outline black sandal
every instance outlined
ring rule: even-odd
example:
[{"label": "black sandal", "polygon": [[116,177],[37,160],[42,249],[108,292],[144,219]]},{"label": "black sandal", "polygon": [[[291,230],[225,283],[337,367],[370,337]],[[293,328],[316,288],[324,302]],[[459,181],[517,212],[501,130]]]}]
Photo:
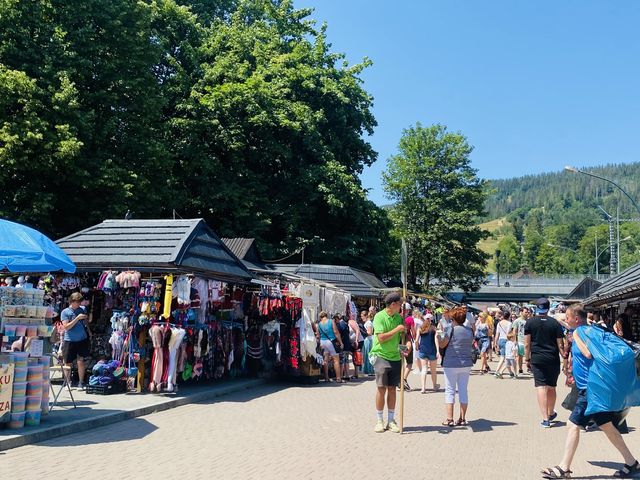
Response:
[{"label": "black sandal", "polygon": [[614,474],[614,478],[629,478],[634,476],[640,472],[640,463],[636,460],[633,465],[624,465],[622,469],[615,472]]},{"label": "black sandal", "polygon": [[467,423],[466,419],[459,418],[458,421],[456,421],[455,425],[458,426],[468,426],[468,421]]},{"label": "black sandal", "polygon": [[454,427],[455,425],[453,419],[446,419],[443,423],[442,421],[442,426]]},{"label": "black sandal", "polygon": [[565,471],[558,466],[550,467],[546,469],[541,471],[543,478],[548,479],[563,479],[570,478],[573,472],[570,470]]}]

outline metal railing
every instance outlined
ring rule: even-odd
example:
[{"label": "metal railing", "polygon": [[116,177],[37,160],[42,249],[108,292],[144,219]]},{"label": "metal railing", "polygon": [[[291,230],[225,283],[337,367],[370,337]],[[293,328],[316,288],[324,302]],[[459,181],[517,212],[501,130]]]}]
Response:
[{"label": "metal railing", "polygon": [[[587,275],[508,275],[500,274],[500,285],[503,286],[507,283],[511,286],[520,286],[524,287],[531,286],[577,286]],[[608,274],[600,274],[598,275],[589,275],[592,279],[603,282],[612,277]],[[486,277],[487,284],[492,285],[497,285],[497,274],[491,274]]]}]

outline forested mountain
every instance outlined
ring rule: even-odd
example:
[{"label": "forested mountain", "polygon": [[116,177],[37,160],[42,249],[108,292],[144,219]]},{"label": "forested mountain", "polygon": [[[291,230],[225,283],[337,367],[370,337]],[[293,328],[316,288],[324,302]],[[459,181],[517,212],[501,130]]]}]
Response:
[{"label": "forested mountain", "polygon": [[[597,267],[598,273],[610,273],[610,233],[607,213],[616,219],[618,210],[620,219],[620,270],[640,261],[640,223],[634,221],[640,214],[632,202],[615,186],[603,180],[580,173],[562,171],[489,182],[493,191],[485,203],[486,220],[506,217],[507,223],[490,233],[498,240],[497,249],[500,253],[499,266],[501,273],[515,272],[523,268],[539,273],[595,273]],[[619,185],[634,199],[640,199],[640,163],[616,164],[580,170],[612,180]],[[614,232],[617,236],[617,223],[613,221]]]},{"label": "forested mountain", "polygon": [[[560,205],[568,206],[575,202],[579,202],[588,207],[602,206],[605,210],[614,212],[619,204],[621,212],[630,214],[637,213],[630,201],[622,196],[619,190],[609,183],[583,174],[563,171],[499,180],[491,180],[492,193],[485,203],[486,216],[487,220],[500,218],[520,208],[544,207],[548,208]],[[580,170],[613,180],[621,186],[632,198],[640,200],[640,162],[624,164],[613,164]]]}]

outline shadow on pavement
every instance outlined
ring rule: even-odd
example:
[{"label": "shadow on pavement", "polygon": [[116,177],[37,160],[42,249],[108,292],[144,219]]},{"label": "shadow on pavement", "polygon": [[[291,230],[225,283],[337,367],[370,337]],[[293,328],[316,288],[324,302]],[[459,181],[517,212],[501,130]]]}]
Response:
[{"label": "shadow on pavement", "polygon": [[494,428],[499,427],[505,427],[518,425],[516,423],[512,422],[497,421],[485,419],[476,419],[468,422],[470,427],[473,432],[485,432],[494,430]]},{"label": "shadow on pavement", "polygon": [[126,429],[115,429],[117,436],[109,436],[107,429],[103,428],[96,429],[104,433],[104,435],[95,435],[93,439],[88,435],[78,435],[64,436],[40,443],[39,445],[45,447],[52,447],[56,448],[70,446],[83,446],[93,444],[99,445],[100,444],[142,439],[157,429],[157,427],[146,420],[142,418],[135,418],[128,421]]},{"label": "shadow on pavement", "polygon": [[456,427],[450,427],[438,425],[431,425],[427,426],[403,427],[403,435],[406,434],[424,433],[433,432],[437,432],[443,434],[448,434],[452,431],[456,429]]},{"label": "shadow on pavement", "polygon": [[[249,389],[245,389],[219,396],[191,403],[194,404],[205,405],[228,402],[239,403],[244,403],[259,399],[266,396],[279,393],[291,388],[317,388],[319,387],[332,388],[334,384],[328,385],[311,385],[287,383],[274,381]],[[342,385],[336,385],[336,387],[342,387]]]},{"label": "shadow on pavement", "polygon": [[614,472],[621,468],[622,464],[618,462],[600,461],[589,461],[590,465],[597,466],[602,468],[611,469],[610,473],[599,475],[590,475],[584,476],[576,475],[572,475],[571,479],[578,480],[586,480],[609,479],[614,478],[613,476]]}]

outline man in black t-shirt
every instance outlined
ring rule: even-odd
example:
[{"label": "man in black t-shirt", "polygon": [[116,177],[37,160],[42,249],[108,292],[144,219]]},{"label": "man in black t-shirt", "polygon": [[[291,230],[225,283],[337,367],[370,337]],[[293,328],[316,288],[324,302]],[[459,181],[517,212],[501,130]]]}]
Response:
[{"label": "man in black t-shirt", "polygon": [[553,318],[548,316],[549,302],[547,298],[540,298],[536,303],[536,315],[527,321],[525,327],[525,359],[528,367],[533,373],[539,407],[543,418],[541,424],[542,428],[550,428],[551,422],[558,416],[555,411],[557,379],[560,373],[560,353],[564,351],[563,333],[561,325]]}]

